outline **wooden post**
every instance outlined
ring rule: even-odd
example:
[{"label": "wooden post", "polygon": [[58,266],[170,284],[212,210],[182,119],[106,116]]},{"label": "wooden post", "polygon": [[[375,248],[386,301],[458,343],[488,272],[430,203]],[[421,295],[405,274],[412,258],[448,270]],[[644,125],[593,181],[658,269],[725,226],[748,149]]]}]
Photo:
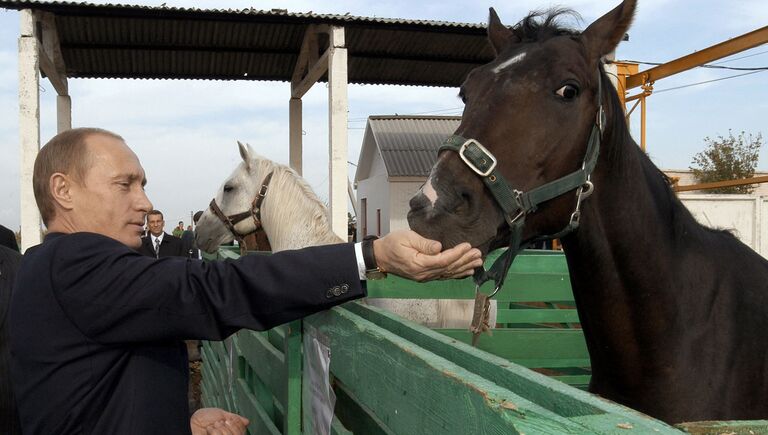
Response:
[{"label": "wooden post", "polygon": [[646,152],[646,95],[644,94],[640,97],[641,115],[641,149]]},{"label": "wooden post", "polygon": [[347,137],[348,109],[347,86],[347,50],[345,44],[345,37],[344,28],[335,26],[330,28],[329,34],[330,38],[328,76],[329,88],[329,195],[331,221],[333,232],[343,239],[347,238],[347,158],[348,150]]},{"label": "wooden post", "polygon": [[19,63],[19,119],[20,127],[19,131],[20,143],[20,201],[21,249],[23,253],[27,248],[41,243],[41,220],[34,196],[32,181],[34,162],[40,147],[39,74],[39,44],[35,34],[35,16],[33,10],[25,9],[20,12]]},{"label": "wooden post", "polygon": [[302,124],[302,102],[301,98],[291,97],[289,104],[289,164],[300,176],[302,173],[302,167],[303,163],[302,156],[303,149]]},{"label": "wooden post", "polygon": [[66,95],[58,95],[57,98],[57,134],[72,128],[71,113],[71,100],[70,96]]}]

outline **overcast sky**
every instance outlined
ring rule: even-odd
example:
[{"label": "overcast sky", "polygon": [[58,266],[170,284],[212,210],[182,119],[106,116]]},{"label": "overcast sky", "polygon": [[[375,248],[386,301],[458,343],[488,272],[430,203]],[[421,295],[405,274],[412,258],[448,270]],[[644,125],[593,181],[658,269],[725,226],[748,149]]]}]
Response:
[{"label": "overcast sky", "polygon": [[[288,110],[289,88],[288,83],[252,82],[105,80],[69,79],[73,107],[73,126],[97,126],[121,133],[140,158],[148,177],[147,191],[154,205],[166,213],[167,230],[180,220],[189,223],[190,211],[203,209],[239,160],[235,140],[249,142],[259,153],[286,164],[288,157]],[[648,153],[660,168],[688,168],[694,154],[703,149],[703,138],[727,134],[728,130],[768,134],[768,71],[666,92],[662,90],[744,73],[738,70],[697,69],[657,82],[648,106]],[[721,1],[715,0],[641,0],[628,42],[621,43],[616,58],[649,62],[665,62],[753,30],[768,24],[768,2],[762,0]],[[292,12],[308,12],[479,23],[487,21],[488,6],[494,6],[505,24],[514,24],[530,10],[552,6],[549,2],[534,0],[501,1],[359,1],[192,1],[165,1],[129,3],[207,8],[284,8]],[[19,156],[17,42],[20,16],[14,11],[0,10],[0,224],[19,229]],[[462,111],[456,88],[427,88],[390,86],[354,85],[349,87],[349,161],[357,162],[367,115],[408,114],[458,115]],[[319,83],[304,98],[304,175],[322,198],[327,198],[327,88]],[[55,134],[55,92],[47,80],[41,80],[41,135],[43,144]],[[575,9],[584,17],[580,29],[619,3],[612,1],[564,0],[561,4]],[[768,44],[728,58],[720,65],[735,67],[768,67]],[[763,148],[758,170],[768,170],[768,154]],[[638,115],[633,123],[633,134],[639,143]],[[350,177],[354,177],[354,167],[350,166]]]}]

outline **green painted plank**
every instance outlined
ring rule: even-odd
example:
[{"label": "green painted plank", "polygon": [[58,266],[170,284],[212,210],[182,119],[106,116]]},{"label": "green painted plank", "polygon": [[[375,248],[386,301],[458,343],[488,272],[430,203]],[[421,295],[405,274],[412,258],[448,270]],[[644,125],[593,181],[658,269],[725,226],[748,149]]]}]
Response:
[{"label": "green painted plank", "polygon": [[267,387],[282,405],[285,406],[287,399],[286,383],[287,375],[284,356],[282,352],[274,348],[264,336],[260,333],[252,331],[242,331],[238,333],[238,346],[242,355],[245,359],[247,363],[258,377]]},{"label": "green painted plank", "polygon": [[650,419],[646,416],[631,409],[568,386],[562,383],[524,368],[507,360],[459,342],[422,326],[402,319],[386,311],[358,303],[350,303],[334,310],[349,310],[374,323],[378,326],[406,339],[437,356],[449,359],[454,363],[555,413],[570,418],[582,415],[595,415],[598,420],[601,415],[617,415],[648,432],[661,433],[678,433],[662,422]]},{"label": "green painted plank", "polygon": [[249,419],[248,431],[252,434],[260,434],[281,435],[281,433],[270,419],[257,400],[250,391],[248,386],[243,379],[238,379],[234,387],[234,392],[237,398],[237,401],[240,406],[238,410],[241,415]]},{"label": "green painted plank", "polygon": [[588,386],[592,375],[564,375],[562,376],[552,376],[552,378],[564,383],[574,386],[574,385],[581,386]]},{"label": "green painted plank", "polygon": [[367,407],[341,382],[334,378],[333,382],[336,399],[334,410],[335,415],[334,420],[338,419],[347,428],[353,433],[369,435],[394,435],[378,418],[371,410]]},{"label": "green painted plank", "polygon": [[210,386],[213,393],[217,397],[219,401],[223,400],[222,397],[225,393],[224,385],[221,377],[222,371],[218,359],[213,354],[210,347],[203,347],[202,352],[202,361],[203,361],[201,373],[203,378],[208,384]]},{"label": "green painted plank", "polygon": [[334,417],[331,424],[331,435],[354,435],[353,432],[352,432],[348,430],[340,423],[338,419]]},{"label": "green painted plank", "polygon": [[726,434],[739,435],[761,435],[768,434],[768,420],[752,420],[748,421],[709,421],[682,423],[676,426],[691,434],[698,435],[722,435]]},{"label": "green painted plank", "polygon": [[497,323],[511,324],[538,323],[579,323],[578,312],[574,309],[552,309],[542,308],[520,309],[505,309],[499,308],[497,311]]},{"label": "green painted plank", "polygon": [[[497,296],[497,300],[522,302],[539,301],[573,301],[567,265],[563,254],[539,254],[534,251],[527,251],[517,257],[511,268],[504,286]],[[425,283],[418,283],[390,275],[385,279],[368,282],[368,296],[374,298],[382,297],[386,298],[457,299],[474,299],[474,284],[470,278],[462,280],[436,281]],[[486,258],[486,267],[490,266],[500,251],[496,251]],[[492,283],[488,283],[482,288],[486,293],[492,289]]]},{"label": "green painted plank", "polygon": [[369,408],[392,433],[408,435],[487,433],[576,433],[582,430],[567,419],[551,412],[404,339],[342,308],[337,307],[329,311],[317,314],[305,319],[305,323],[314,327],[329,339],[331,350],[331,370],[334,376],[345,385],[361,404]]},{"label": "green painted plank", "polygon": [[[589,356],[583,334],[580,329],[537,328],[519,328],[517,329],[495,329],[491,331],[491,335],[484,334],[479,338],[477,347],[485,351],[512,361],[522,360],[583,360],[587,363],[579,366],[589,367]],[[435,329],[439,332],[464,343],[471,343],[472,334],[466,329]]]},{"label": "green painted plank", "polygon": [[302,427],[302,347],[303,343],[302,330],[302,320],[291,322],[283,327],[284,335],[284,344],[285,348],[284,359],[286,377],[285,382],[286,400],[283,404],[284,411],[283,418],[283,433],[286,435],[300,435]]},{"label": "green painted plank", "polygon": [[[434,299],[473,299],[475,292],[474,284],[470,278],[459,280],[435,281],[424,283],[419,283],[400,278],[390,274],[386,279],[368,282],[368,297],[375,298]],[[497,301],[529,302],[546,301],[574,301],[568,275],[541,273],[510,273],[502,289],[496,296]],[[492,290],[492,282],[483,286],[483,291],[487,293]]]}]

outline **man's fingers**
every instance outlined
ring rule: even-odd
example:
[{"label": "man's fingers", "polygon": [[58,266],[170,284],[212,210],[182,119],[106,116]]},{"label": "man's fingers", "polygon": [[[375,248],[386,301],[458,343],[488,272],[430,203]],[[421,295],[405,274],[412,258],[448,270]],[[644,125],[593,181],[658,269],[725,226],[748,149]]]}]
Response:
[{"label": "man's fingers", "polygon": [[420,257],[421,266],[425,269],[443,269],[447,268],[454,263],[462,258],[466,254],[475,251],[472,255],[479,258],[480,254],[479,250],[475,249],[473,250],[470,244],[466,243],[463,243],[444,251],[437,255],[424,255]]}]

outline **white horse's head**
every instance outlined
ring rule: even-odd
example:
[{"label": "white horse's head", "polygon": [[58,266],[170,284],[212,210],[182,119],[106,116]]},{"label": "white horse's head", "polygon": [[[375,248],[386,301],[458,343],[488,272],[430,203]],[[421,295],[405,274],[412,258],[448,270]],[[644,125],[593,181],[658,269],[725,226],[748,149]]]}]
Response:
[{"label": "white horse's head", "polygon": [[[218,190],[214,200],[216,205],[226,217],[230,217],[242,214],[243,216],[250,215],[253,202],[257,196],[266,177],[276,169],[277,165],[273,162],[257,155],[248,144],[243,144],[238,141],[239,152],[243,160],[221,186]],[[234,239],[234,235],[221,219],[217,216],[210,206],[204,212],[197,223],[196,234],[196,240],[199,248],[207,252],[214,252],[221,244],[230,242]],[[240,235],[248,234],[256,230],[256,221],[249,216],[238,221],[232,218],[234,230]],[[264,203],[269,200],[265,196]]]}]

